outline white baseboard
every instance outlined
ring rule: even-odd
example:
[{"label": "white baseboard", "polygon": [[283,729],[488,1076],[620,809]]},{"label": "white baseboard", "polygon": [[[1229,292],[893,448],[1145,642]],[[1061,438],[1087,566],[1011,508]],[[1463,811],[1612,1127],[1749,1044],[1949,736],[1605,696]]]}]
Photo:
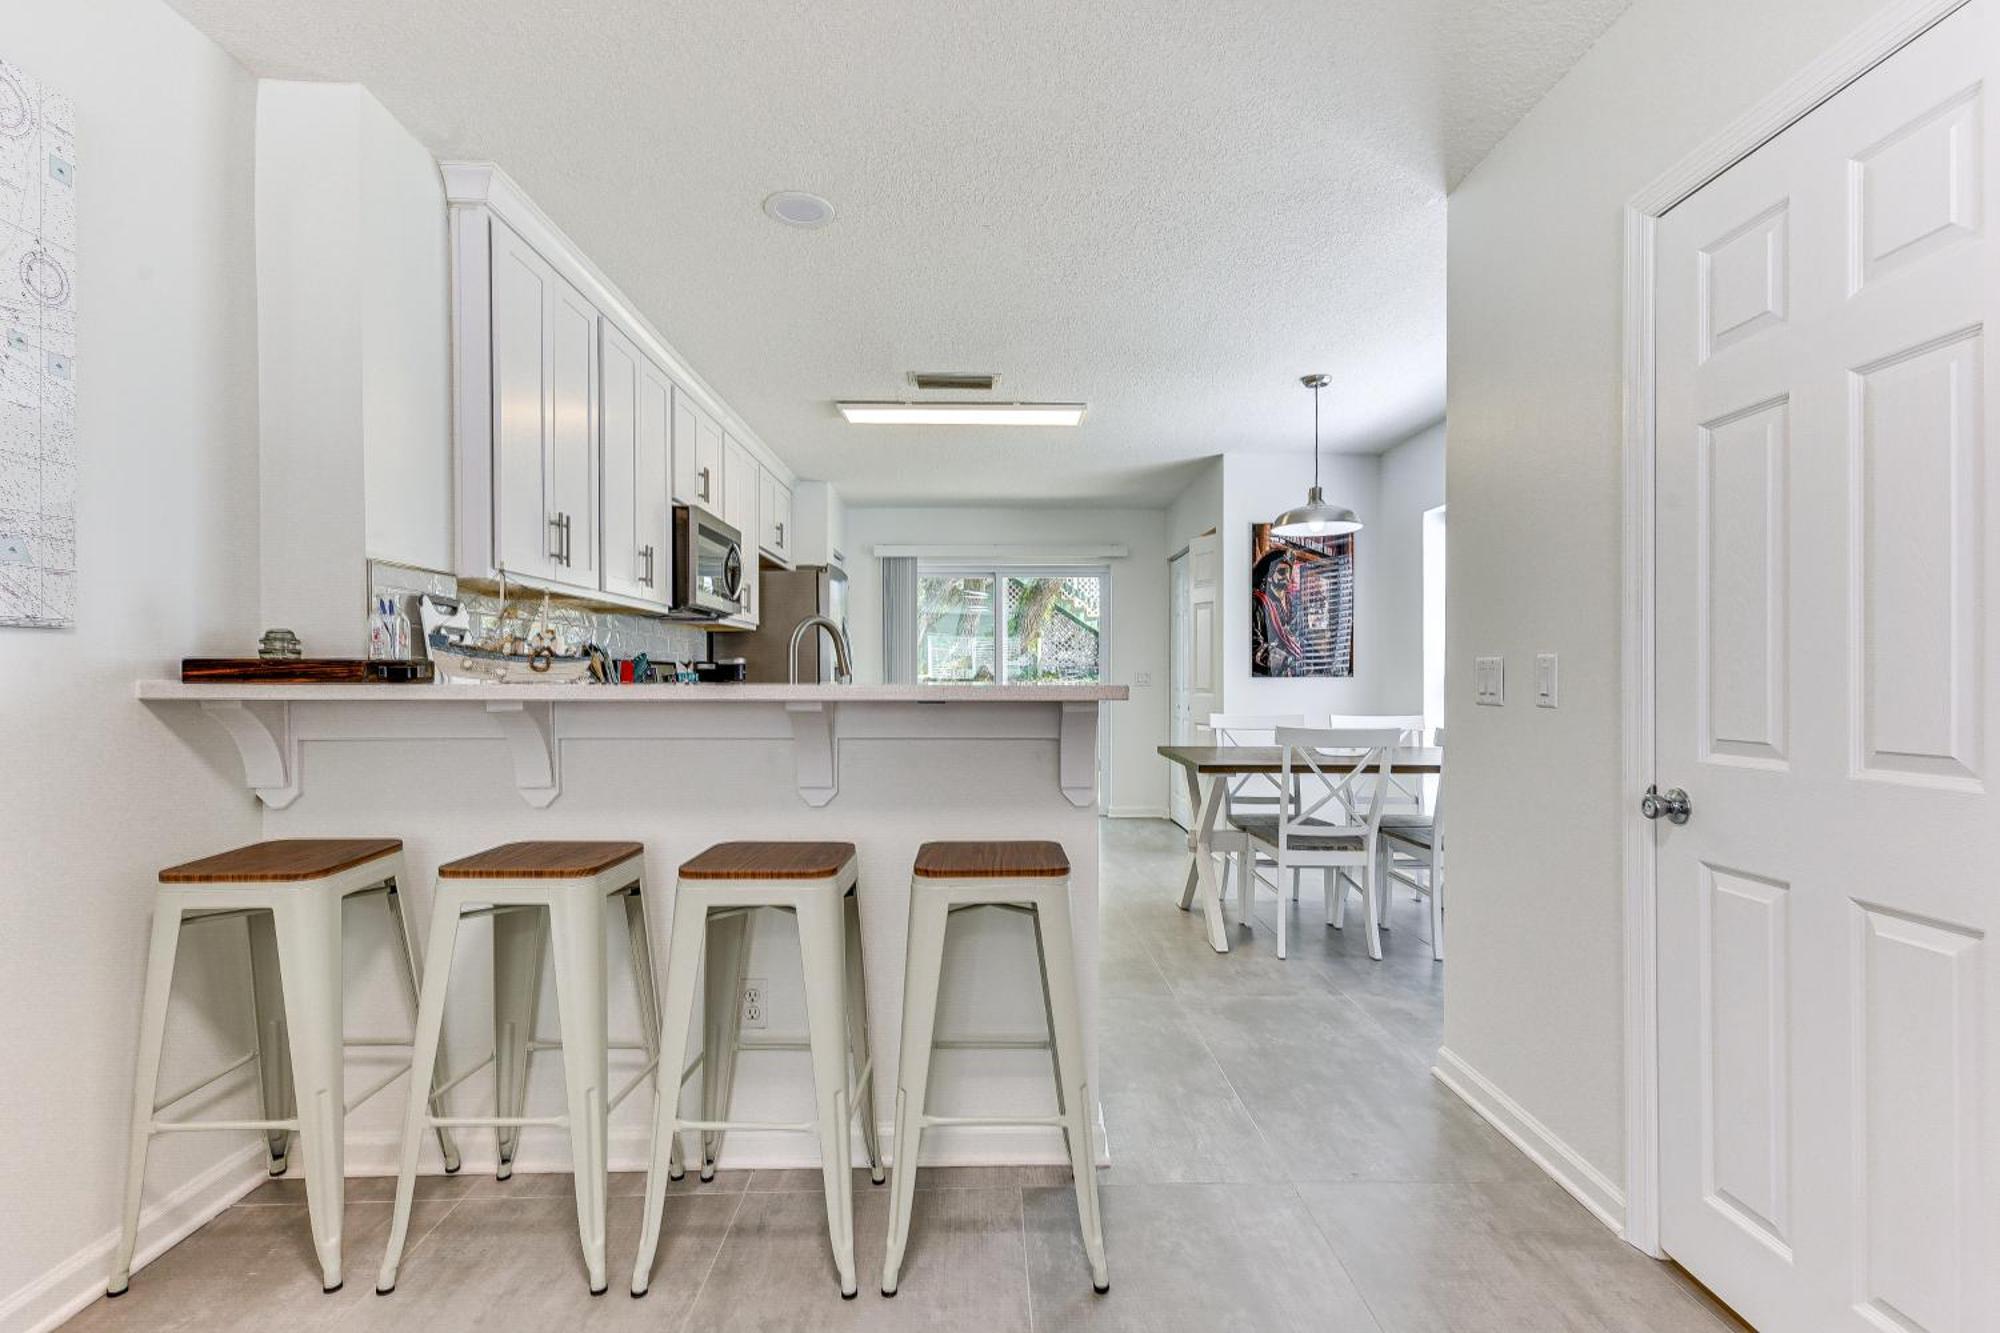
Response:
[{"label": "white baseboard", "polygon": [[1124,806],[1108,808],[1105,812],[1105,818],[1122,819],[1164,819],[1168,817],[1168,809],[1164,806]]},{"label": "white baseboard", "polygon": [[[229,1156],[142,1211],[133,1267],[134,1272],[185,1238],[268,1178],[266,1148],[261,1138]],[[43,1333],[64,1323],[103,1295],[120,1232],[115,1228],[38,1279],[0,1301],[0,1333]]]},{"label": "white baseboard", "polygon": [[1439,1049],[1433,1075],[1516,1146],[1615,1234],[1623,1235],[1626,1200],[1622,1189],[1562,1140],[1534,1116],[1449,1049]]}]

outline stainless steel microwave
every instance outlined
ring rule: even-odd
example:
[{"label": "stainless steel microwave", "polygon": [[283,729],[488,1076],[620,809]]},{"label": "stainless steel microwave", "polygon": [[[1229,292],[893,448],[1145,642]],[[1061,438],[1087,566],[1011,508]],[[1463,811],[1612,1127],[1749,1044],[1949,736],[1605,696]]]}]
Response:
[{"label": "stainless steel microwave", "polygon": [[732,526],[698,506],[676,505],[674,509],[674,610],[683,614],[721,619],[743,610],[745,569],[741,534]]}]

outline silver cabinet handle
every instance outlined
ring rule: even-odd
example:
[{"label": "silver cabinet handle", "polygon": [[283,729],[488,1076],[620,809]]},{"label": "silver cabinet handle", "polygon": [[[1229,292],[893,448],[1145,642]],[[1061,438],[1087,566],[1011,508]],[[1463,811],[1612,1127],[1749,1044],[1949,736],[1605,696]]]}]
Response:
[{"label": "silver cabinet handle", "polygon": [[644,562],[645,572],[640,581],[650,588],[654,586],[654,547],[650,544],[641,549],[640,554]]},{"label": "silver cabinet handle", "polygon": [[710,492],[711,470],[706,467],[701,467],[698,473],[700,480],[700,499],[705,502],[710,502]]},{"label": "silver cabinet handle", "polygon": [[775,529],[776,535],[775,544],[778,548],[783,549],[785,542],[785,524],[781,521],[775,524]]},{"label": "silver cabinet handle", "polygon": [[1639,803],[1642,816],[1652,821],[1665,817],[1671,824],[1682,825],[1688,823],[1691,816],[1691,801],[1685,790],[1677,787],[1661,793],[1655,785],[1650,785]]},{"label": "silver cabinet handle", "polygon": [[551,559],[559,563],[564,561],[564,516],[558,511],[547,520],[552,530],[552,548],[549,553]]}]

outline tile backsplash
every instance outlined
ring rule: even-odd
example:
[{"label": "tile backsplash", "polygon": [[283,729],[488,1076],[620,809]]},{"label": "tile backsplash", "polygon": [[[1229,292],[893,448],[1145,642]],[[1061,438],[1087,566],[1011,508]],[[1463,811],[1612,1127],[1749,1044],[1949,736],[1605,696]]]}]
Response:
[{"label": "tile backsplash", "polygon": [[[547,617],[570,646],[596,644],[615,659],[633,658],[642,653],[657,662],[699,660],[708,657],[708,633],[700,628],[643,615],[614,612],[551,597]],[[422,638],[418,598],[424,594],[463,602],[477,631],[491,631],[501,614],[499,598],[475,591],[462,591],[455,576],[379,561],[369,562],[369,606],[379,597],[394,596],[410,619],[415,637]],[[508,617],[515,625],[530,623],[542,616],[542,594],[523,588],[508,598]],[[366,619],[369,607],[363,605],[356,613]]]}]

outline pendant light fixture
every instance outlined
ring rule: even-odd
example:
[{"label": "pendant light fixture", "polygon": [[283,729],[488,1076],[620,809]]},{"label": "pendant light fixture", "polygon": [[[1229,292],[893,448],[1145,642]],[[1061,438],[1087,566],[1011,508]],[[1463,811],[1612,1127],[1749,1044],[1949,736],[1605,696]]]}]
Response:
[{"label": "pendant light fixture", "polygon": [[1314,479],[1305,504],[1280,514],[1271,525],[1272,536],[1289,538],[1338,536],[1360,531],[1364,525],[1352,510],[1328,503],[1324,500],[1319,482],[1319,393],[1330,381],[1325,373],[1302,376],[1301,383],[1314,391]]}]

